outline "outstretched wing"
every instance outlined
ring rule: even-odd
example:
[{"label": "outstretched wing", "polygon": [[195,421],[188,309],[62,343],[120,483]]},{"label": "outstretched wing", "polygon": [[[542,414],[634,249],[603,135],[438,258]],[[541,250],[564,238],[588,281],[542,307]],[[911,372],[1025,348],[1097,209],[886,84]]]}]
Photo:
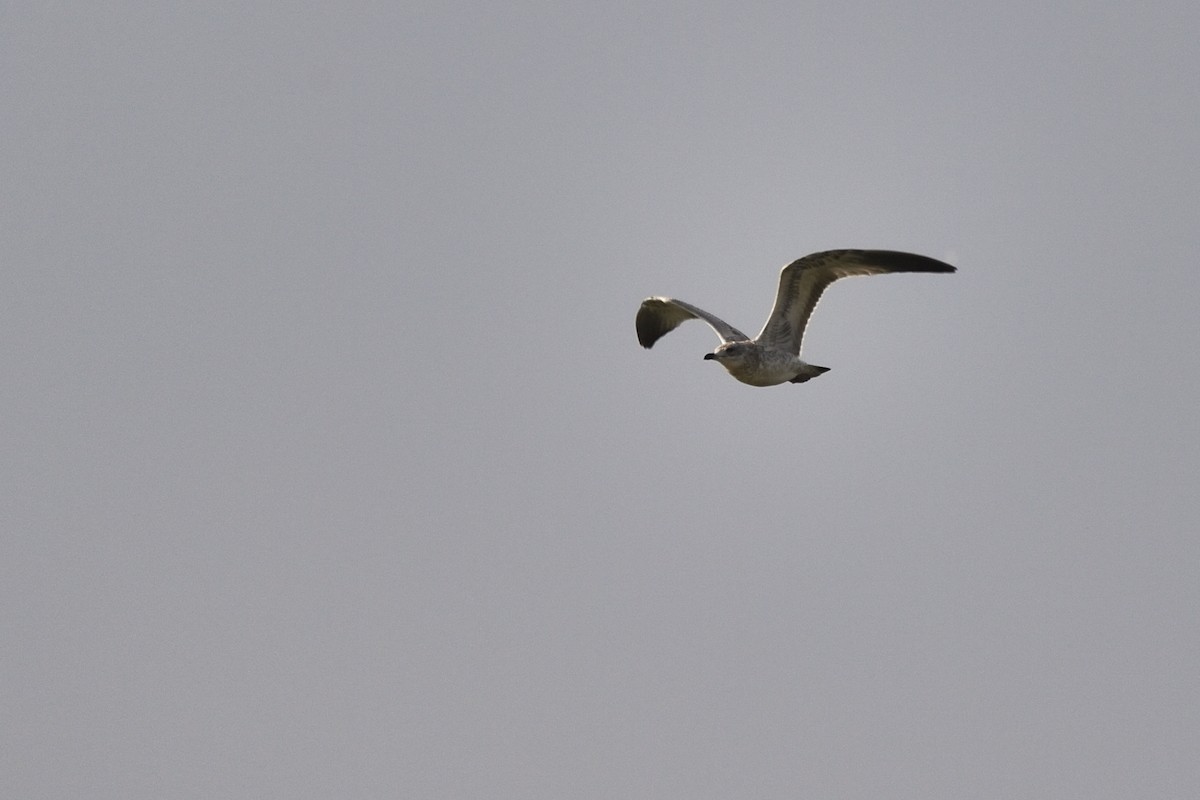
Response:
[{"label": "outstretched wing", "polygon": [[799,354],[806,326],[824,290],[833,282],[841,278],[903,272],[954,273],[955,267],[921,255],[885,250],[846,250],[825,251],[808,255],[783,268],[773,309],[764,326],[754,341],[759,344]]},{"label": "outstretched wing", "polygon": [[723,342],[749,341],[747,336],[712,314],[685,302],[665,297],[651,297],[643,301],[636,316],[636,327],[639,341],[643,347],[650,348],[660,338],[688,319],[700,319],[710,325]]}]

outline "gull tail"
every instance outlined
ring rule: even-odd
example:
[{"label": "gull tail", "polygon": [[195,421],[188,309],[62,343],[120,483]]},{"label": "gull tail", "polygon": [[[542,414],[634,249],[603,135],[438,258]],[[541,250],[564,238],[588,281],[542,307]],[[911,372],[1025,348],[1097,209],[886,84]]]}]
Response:
[{"label": "gull tail", "polygon": [[791,383],[803,383],[824,373],[829,371],[830,368],[814,365],[806,364],[801,372],[789,381]]}]

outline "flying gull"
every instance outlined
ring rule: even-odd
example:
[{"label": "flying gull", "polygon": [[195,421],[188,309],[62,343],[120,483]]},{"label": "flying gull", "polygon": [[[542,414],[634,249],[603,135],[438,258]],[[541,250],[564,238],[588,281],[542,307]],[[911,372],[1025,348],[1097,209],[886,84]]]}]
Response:
[{"label": "flying gull", "polygon": [[636,317],[638,340],[646,349],[687,319],[700,319],[712,327],[722,341],[715,351],[704,356],[704,360],[717,360],[736,380],[755,386],[770,386],[786,382],[802,383],[826,372],[829,368],[808,364],[799,358],[804,330],[825,288],[840,278],[903,272],[954,273],[955,267],[929,257],[897,251],[844,249],[810,254],[783,268],[773,308],[763,328],[753,340],[714,315],[686,302],[666,297],[651,297],[643,301]]}]

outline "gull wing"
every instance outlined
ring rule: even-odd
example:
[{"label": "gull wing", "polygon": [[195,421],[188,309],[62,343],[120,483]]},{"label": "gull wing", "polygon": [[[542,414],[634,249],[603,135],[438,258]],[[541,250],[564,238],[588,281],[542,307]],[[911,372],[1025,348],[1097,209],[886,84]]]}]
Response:
[{"label": "gull wing", "polygon": [[714,315],[688,303],[670,298],[660,297],[651,297],[643,301],[636,316],[636,327],[639,341],[643,347],[650,348],[660,338],[688,319],[700,319],[710,325],[724,343],[736,341],[748,341],[749,337]]},{"label": "gull wing", "polygon": [[754,340],[758,344],[799,354],[806,326],[824,290],[839,278],[905,272],[954,273],[955,267],[925,256],[895,251],[846,249],[820,252],[808,255],[783,268],[774,306],[762,330]]}]

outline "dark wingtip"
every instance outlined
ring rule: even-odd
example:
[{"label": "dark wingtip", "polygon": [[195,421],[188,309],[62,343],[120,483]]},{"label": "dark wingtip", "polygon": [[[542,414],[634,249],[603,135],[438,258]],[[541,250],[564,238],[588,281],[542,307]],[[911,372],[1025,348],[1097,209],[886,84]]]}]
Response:
[{"label": "dark wingtip", "polygon": [[651,324],[644,315],[639,314],[636,325],[639,344],[646,349],[650,349],[662,334],[658,329],[658,326]]},{"label": "dark wingtip", "polygon": [[669,327],[664,326],[660,318],[646,306],[653,301],[649,299],[640,306],[635,322],[639,342],[643,348],[650,349],[655,343],[659,339],[669,331]]},{"label": "dark wingtip", "polygon": [[926,256],[904,252],[883,250],[885,251],[871,251],[872,259],[877,259],[881,265],[898,272],[953,273],[957,271],[956,267],[941,261]]}]

